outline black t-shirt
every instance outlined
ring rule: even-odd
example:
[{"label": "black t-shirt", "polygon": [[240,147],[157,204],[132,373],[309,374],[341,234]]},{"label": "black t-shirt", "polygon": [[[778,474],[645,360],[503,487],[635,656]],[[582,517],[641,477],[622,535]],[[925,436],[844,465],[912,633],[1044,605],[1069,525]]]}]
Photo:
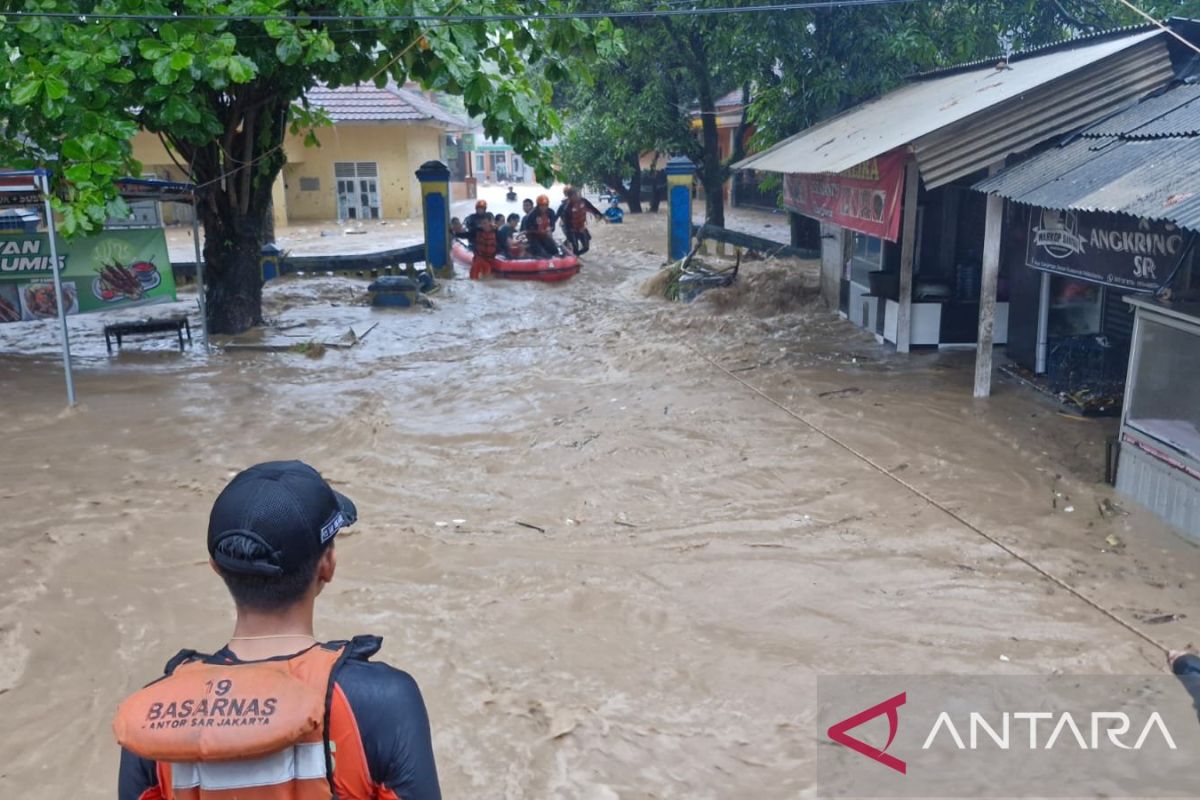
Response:
[{"label": "black t-shirt", "polygon": [[[381,639],[377,637],[358,637],[349,643],[350,653],[335,674],[335,681],[345,696],[358,726],[372,781],[406,800],[440,800],[441,796],[432,746],[429,720],[419,688],[412,676],[385,663],[366,660],[380,649]],[[118,787],[118,800],[138,800],[159,795],[146,793],[158,785],[156,763],[122,750]],[[208,659],[216,663],[244,663],[227,648],[223,648]]]}]

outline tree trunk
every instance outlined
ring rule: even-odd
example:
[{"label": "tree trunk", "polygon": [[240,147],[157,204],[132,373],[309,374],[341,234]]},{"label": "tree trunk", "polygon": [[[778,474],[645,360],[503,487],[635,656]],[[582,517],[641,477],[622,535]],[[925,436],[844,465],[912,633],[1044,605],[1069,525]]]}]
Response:
[{"label": "tree trunk", "polygon": [[724,167],[721,161],[719,147],[719,136],[714,94],[709,74],[706,49],[702,40],[694,36],[691,41],[694,58],[691,63],[691,70],[698,89],[698,99],[701,113],[703,154],[700,172],[701,183],[704,189],[706,209],[705,220],[707,224],[724,227]]},{"label": "tree trunk", "polygon": [[630,190],[631,200],[629,203],[631,213],[642,213],[641,199],[643,174],[636,154],[632,159],[634,168],[630,182]]},{"label": "tree trunk", "polygon": [[665,177],[664,173],[659,170],[652,170],[650,173],[650,178],[652,182],[652,191],[650,203],[650,211],[654,213],[658,213],[661,202],[665,199],[665,180],[659,181]]},{"label": "tree trunk", "polygon": [[630,188],[626,188],[623,179],[618,175],[604,175],[604,182],[613,190],[628,207],[630,213],[642,213],[640,198],[640,171],[636,171],[634,175]]},{"label": "tree trunk", "polygon": [[209,331],[215,334],[239,334],[254,326],[262,324],[262,292],[261,249],[264,242],[265,210],[252,211],[235,222],[226,215],[202,203],[202,216],[205,232],[206,305]]}]

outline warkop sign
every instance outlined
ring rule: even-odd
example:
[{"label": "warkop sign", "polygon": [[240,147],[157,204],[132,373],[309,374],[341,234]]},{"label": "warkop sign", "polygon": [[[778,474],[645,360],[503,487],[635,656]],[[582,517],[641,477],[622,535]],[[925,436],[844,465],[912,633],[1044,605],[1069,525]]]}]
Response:
[{"label": "warkop sign", "polygon": [[1186,234],[1171,224],[1107,213],[1088,213],[1030,208],[1026,227],[1025,262],[1031,268],[1132,291],[1154,292],[1166,281],[1184,250]]}]

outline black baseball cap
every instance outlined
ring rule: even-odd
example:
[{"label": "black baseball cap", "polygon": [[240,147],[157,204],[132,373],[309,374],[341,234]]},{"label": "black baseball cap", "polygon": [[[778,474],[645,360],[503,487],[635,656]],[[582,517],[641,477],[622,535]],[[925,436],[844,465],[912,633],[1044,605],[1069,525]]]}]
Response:
[{"label": "black baseball cap", "polygon": [[[347,497],[333,490],[314,468],[300,461],[275,461],[257,464],[237,474],[219,495],[211,511],[208,530],[208,549],[211,557],[224,571],[246,575],[278,576],[293,571],[306,561],[321,552],[342,527],[352,525],[357,519],[356,507]],[[269,555],[255,559],[239,558],[217,549],[222,541],[233,536],[247,537],[263,547]]]}]

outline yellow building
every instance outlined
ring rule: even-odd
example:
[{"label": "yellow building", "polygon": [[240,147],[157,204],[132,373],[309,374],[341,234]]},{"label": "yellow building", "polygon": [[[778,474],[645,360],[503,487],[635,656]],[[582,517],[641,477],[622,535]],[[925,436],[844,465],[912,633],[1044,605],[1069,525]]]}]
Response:
[{"label": "yellow building", "polygon": [[[392,85],[381,89],[369,84],[333,89],[318,87],[307,94],[310,104],[324,109],[334,124],[318,130],[319,147],[305,147],[300,137],[289,136],[285,143],[287,163],[274,189],[275,224],[408,218],[420,216],[420,192],[414,171],[427,160],[445,160],[447,150],[471,124],[449,112],[417,89]],[[142,131],[134,140],[134,156],[144,164],[144,175],[171,180],[188,180],[187,175],[179,168],[156,136]],[[181,212],[163,207],[164,215]],[[167,222],[184,221],[177,216]]]}]

